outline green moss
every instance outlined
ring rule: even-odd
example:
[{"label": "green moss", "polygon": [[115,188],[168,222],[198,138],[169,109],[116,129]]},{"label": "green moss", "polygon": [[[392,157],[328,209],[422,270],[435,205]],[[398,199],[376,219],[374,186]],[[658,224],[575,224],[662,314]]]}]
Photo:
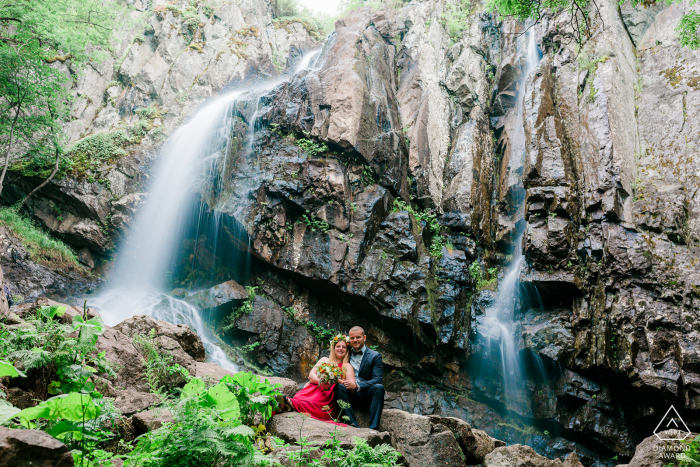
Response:
[{"label": "green moss", "polygon": [[301,24],[312,37],[317,40],[323,40],[323,29],[320,23],[314,18],[303,16],[287,16],[274,19],[273,22],[274,26],[278,28],[283,28],[291,33],[290,25],[296,23]]},{"label": "green moss", "polygon": [[0,224],[6,227],[16,237],[23,243],[33,261],[42,264],[53,267],[79,267],[78,262],[74,252],[63,242],[53,238],[45,231],[36,226],[27,218],[21,215],[14,208],[0,208]]}]

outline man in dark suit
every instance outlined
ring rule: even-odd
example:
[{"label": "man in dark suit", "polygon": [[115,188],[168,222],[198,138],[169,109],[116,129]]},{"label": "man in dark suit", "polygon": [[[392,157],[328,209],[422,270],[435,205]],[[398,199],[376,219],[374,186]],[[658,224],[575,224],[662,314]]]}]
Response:
[{"label": "man in dark suit", "polygon": [[370,408],[370,419],[369,428],[377,431],[383,410],[385,390],[382,384],[383,374],[383,364],[381,355],[365,346],[366,335],[362,327],[356,326],[351,329],[348,335],[351,343],[350,364],[355,371],[355,383],[343,379],[339,380],[340,384],[335,384],[335,395],[337,401],[344,401],[350,405],[343,413],[349,418],[349,424],[359,428],[353,408]]}]

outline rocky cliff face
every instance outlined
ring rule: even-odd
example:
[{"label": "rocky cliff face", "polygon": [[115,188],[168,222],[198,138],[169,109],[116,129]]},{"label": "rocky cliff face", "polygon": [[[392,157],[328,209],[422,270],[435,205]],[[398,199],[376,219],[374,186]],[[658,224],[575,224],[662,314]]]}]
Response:
[{"label": "rocky cliff face", "polygon": [[[679,48],[673,30],[684,5],[631,7],[604,0],[591,35],[579,49],[566,16],[547,15],[534,29],[542,60],[524,84],[525,54],[519,36],[524,26],[500,21],[476,8],[458,36],[448,34],[441,21],[458,7],[449,2],[429,0],[382,12],[359,11],[338,22],[312,67],[269,92],[240,103],[232,130],[235,141],[243,142],[254,127],[252,145],[237,144],[200,194],[207,206],[244,230],[242,247],[256,259],[245,281],[259,287],[250,313],[239,316],[227,337],[235,343],[262,342],[250,359],[280,375],[302,381],[322,351],[319,328],[344,330],[360,322],[367,329],[371,343],[385,355],[388,406],[414,412],[458,417],[500,439],[525,443],[552,457],[575,450],[585,465],[609,465],[610,457],[631,458],[636,444],[649,434],[672,403],[693,427],[700,390],[697,317],[700,301],[698,159],[700,100],[698,53]],[[144,12],[150,26],[143,40],[122,44],[123,63],[84,81],[85,95],[102,96],[103,108],[86,103],[76,135],[147,121],[128,112],[157,103],[158,115],[147,123],[168,133],[207,97],[245,79],[256,69],[273,73],[275,59],[312,47],[312,39],[299,24],[277,30],[264,3],[227,7],[210,17],[199,11],[201,22],[189,43],[183,39],[183,19],[171,10]],[[158,145],[151,129],[133,154],[104,169],[109,184],[67,178],[44,192],[32,205],[35,215],[75,244],[104,254],[118,238],[143,194],[139,183]],[[525,263],[520,279],[529,296],[516,311],[515,342],[525,366],[524,399],[506,411],[500,368],[478,336],[477,319],[495,298],[491,268],[503,269],[521,230]],[[71,224],[51,221],[50,203],[73,208]]]}]

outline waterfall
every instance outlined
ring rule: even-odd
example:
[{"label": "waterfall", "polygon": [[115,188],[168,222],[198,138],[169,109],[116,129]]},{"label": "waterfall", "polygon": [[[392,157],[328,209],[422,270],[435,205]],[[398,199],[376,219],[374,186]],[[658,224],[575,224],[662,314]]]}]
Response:
[{"label": "waterfall", "polygon": [[[523,374],[514,336],[515,332],[515,312],[521,300],[520,269],[524,259],[522,251],[522,241],[523,233],[521,228],[515,237],[512,259],[503,278],[500,282],[495,301],[478,321],[479,333],[488,340],[487,348],[491,349],[490,340],[499,342],[500,364],[502,373],[503,403],[507,409],[513,409],[522,394],[523,384]],[[534,27],[529,23],[525,25],[527,32],[519,38],[518,47],[525,50],[524,56],[526,61],[518,85],[517,103],[515,110],[515,120],[514,131],[511,137],[511,167],[522,167],[525,159],[524,108],[524,89],[528,78],[540,62],[539,52],[535,40]],[[524,196],[519,196],[515,201],[517,205],[514,217],[524,216]],[[517,176],[518,191],[524,194],[524,190],[521,172],[516,170],[511,176]]]},{"label": "waterfall", "polygon": [[[99,310],[105,322],[110,326],[136,315],[146,315],[176,324],[187,324],[197,332],[203,341],[210,360],[231,371],[237,371],[237,366],[231,363],[217,343],[217,338],[204,324],[198,309],[184,301],[167,295],[168,274],[173,266],[184,231],[188,225],[187,213],[191,205],[191,200],[199,185],[221,158],[227,157],[231,143],[231,126],[233,122],[235,104],[254,93],[271,89],[307,67],[318,51],[312,51],[304,56],[289,75],[230,92],[214,99],[202,107],[188,122],[177,129],[167,141],[153,170],[146,200],[139,208],[126,241],[122,242],[109,285],[89,303]],[[254,115],[250,118],[247,140],[253,142],[255,128]],[[212,218],[217,223],[220,217],[215,214]],[[203,215],[200,208],[199,219]]]}]

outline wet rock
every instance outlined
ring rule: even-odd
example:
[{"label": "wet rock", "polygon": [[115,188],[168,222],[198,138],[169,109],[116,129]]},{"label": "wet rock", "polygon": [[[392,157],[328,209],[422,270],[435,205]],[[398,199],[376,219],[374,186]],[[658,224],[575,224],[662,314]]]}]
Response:
[{"label": "wet rock", "polygon": [[165,423],[174,423],[174,420],[170,412],[164,408],[156,408],[133,415],[132,422],[134,428],[135,434],[139,435],[160,428]]},{"label": "wet rock", "polygon": [[[411,467],[448,466],[465,465],[465,456],[452,430],[442,423],[438,423],[440,419],[413,414],[393,409],[384,409],[381,419],[379,429],[391,433],[392,444],[404,457]],[[458,423],[447,420],[449,424],[458,427]],[[463,437],[465,433],[463,429],[457,436]]]},{"label": "wet rock", "polygon": [[242,301],[248,298],[248,294],[244,288],[232,279],[223,283],[217,285],[209,289],[197,292],[193,294],[183,297],[183,300],[191,304],[201,310],[205,309],[214,308],[235,301]]},{"label": "wet rock", "polygon": [[73,467],[74,463],[73,458],[66,446],[55,438],[46,433],[36,430],[10,429],[0,426],[0,467],[21,467],[30,465],[34,467]]},{"label": "wet rock", "polygon": [[115,329],[132,338],[139,334],[148,336],[151,330],[155,330],[155,335],[159,337],[162,336],[172,339],[193,359],[198,362],[203,362],[205,358],[205,351],[203,343],[199,337],[189,326],[181,324],[176,325],[163,321],[154,319],[148,316],[135,316],[124,321],[115,326]]},{"label": "wet rock", "polygon": [[[329,439],[329,432],[335,429],[332,424],[316,420],[304,415],[296,413],[284,413],[273,416],[267,423],[267,431],[271,434],[280,438],[287,443],[296,443],[303,436],[310,442],[324,442]],[[341,447],[348,449],[354,445],[353,437],[364,439],[372,447],[382,444],[390,444],[391,440],[389,433],[372,430],[338,426],[337,433]]]}]

